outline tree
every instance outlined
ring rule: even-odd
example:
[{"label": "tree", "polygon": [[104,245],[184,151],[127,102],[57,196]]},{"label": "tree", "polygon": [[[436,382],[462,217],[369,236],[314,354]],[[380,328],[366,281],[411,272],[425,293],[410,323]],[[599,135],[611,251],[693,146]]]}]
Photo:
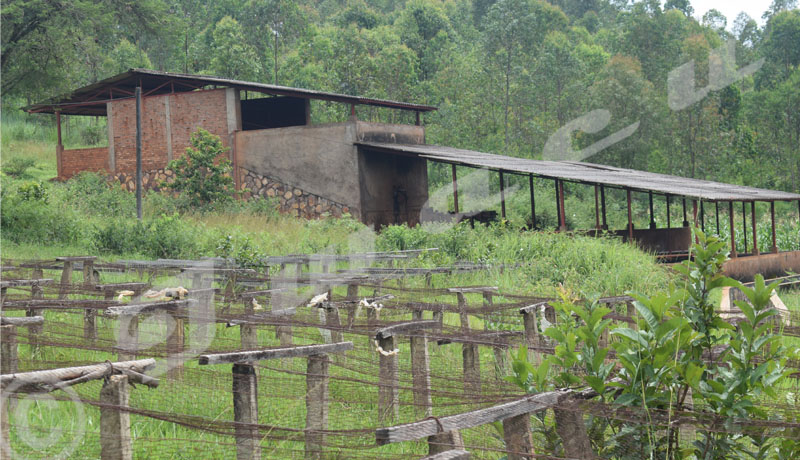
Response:
[{"label": "tree", "polygon": [[168,166],[175,174],[175,180],[166,186],[178,192],[187,199],[190,206],[202,206],[213,203],[231,200],[235,192],[234,182],[231,176],[232,168],[230,161],[223,156],[229,149],[224,147],[219,137],[199,127],[191,136],[190,141],[192,146],[187,148],[184,156],[170,162]]},{"label": "tree", "polygon": [[244,22],[250,33],[248,37],[260,54],[262,73],[266,76],[272,74],[273,84],[278,84],[279,61],[280,47],[288,45],[307,28],[306,16],[296,2],[287,0],[250,0],[246,5]]},{"label": "tree", "polygon": [[256,80],[258,65],[255,51],[245,40],[242,29],[238,22],[229,16],[225,16],[215,26],[213,34],[213,42],[214,56],[212,57],[209,70],[215,75],[234,79],[247,80]]}]

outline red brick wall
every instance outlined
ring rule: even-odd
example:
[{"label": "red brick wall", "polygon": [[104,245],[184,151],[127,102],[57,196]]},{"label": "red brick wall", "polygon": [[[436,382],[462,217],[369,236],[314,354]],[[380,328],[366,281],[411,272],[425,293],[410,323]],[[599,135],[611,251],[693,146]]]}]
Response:
[{"label": "red brick wall", "polygon": [[108,170],[108,147],[98,147],[96,148],[72,149],[62,151],[62,171],[61,178],[67,179],[82,171],[91,171],[96,172]]},{"label": "red brick wall", "polygon": [[[142,169],[146,171],[164,168],[168,161],[166,108],[165,101],[170,101],[170,119],[173,159],[182,155],[189,143],[191,133],[201,127],[221,137],[224,144],[228,145],[227,113],[224,89],[218,89],[147,97],[142,99]],[[112,102],[113,130],[117,173],[134,173],[136,166],[136,115],[134,98]]]}]

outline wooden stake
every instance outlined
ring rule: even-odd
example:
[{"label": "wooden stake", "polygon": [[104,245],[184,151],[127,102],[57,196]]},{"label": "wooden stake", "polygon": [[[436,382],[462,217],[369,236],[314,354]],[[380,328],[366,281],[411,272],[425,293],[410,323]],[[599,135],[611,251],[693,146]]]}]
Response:
[{"label": "wooden stake", "polygon": [[100,392],[100,401],[103,405],[100,409],[101,460],[133,460],[130,428],[130,413],[121,409],[129,407],[128,377],[124,375],[111,375],[107,380]]},{"label": "wooden stake", "polygon": [[582,412],[576,402],[565,402],[560,405],[553,408],[555,416],[556,430],[562,441],[566,457],[579,460],[594,460],[596,457],[593,451],[583,418]]},{"label": "wooden stake", "polygon": [[329,360],[326,354],[308,356],[306,383],[307,388],[306,399],[305,459],[323,459],[323,450],[325,443],[325,436],[323,431],[328,429],[328,412]]},{"label": "wooden stake", "polygon": [[0,374],[13,374],[17,372],[18,368],[18,352],[17,327],[13,325],[6,325],[4,326],[0,326]]},{"label": "wooden stake", "polygon": [[503,433],[506,446],[508,460],[515,460],[532,459],[535,453],[533,443],[530,419],[530,414],[525,413],[517,416],[507,418],[503,420]]},{"label": "wooden stake", "polygon": [[735,233],[734,220],[734,213],[733,202],[729,200],[729,219],[730,239],[731,249],[730,258],[737,258],[736,247]]},{"label": "wooden stake", "polygon": [[[425,331],[419,331],[410,337],[411,366],[412,370],[413,394],[415,407],[419,410],[423,410],[426,417],[432,416],[432,404],[429,361],[428,343],[427,336]],[[421,311],[415,311],[415,313],[419,312],[421,318]]]},{"label": "wooden stake", "polygon": [[772,236],[772,253],[778,253],[778,249],[776,241],[776,234],[775,211],[775,202],[770,200],[771,229],[772,231],[771,237]]},{"label": "wooden stake", "polygon": [[467,395],[480,393],[481,389],[479,349],[477,344],[463,343],[462,346],[463,370],[464,390]]},{"label": "wooden stake", "polygon": [[174,327],[167,339],[167,366],[168,364],[167,378],[174,379],[183,379],[183,359],[182,354],[184,350],[185,340],[184,319],[177,316],[171,316],[174,322]]},{"label": "wooden stake", "polygon": [[138,316],[134,315],[122,315],[119,320],[118,347],[119,350],[118,355],[118,361],[126,361],[135,359],[138,346]]},{"label": "wooden stake", "polygon": [[759,255],[759,252],[757,236],[756,213],[756,205],[755,201],[751,201],[751,220],[752,228],[753,250],[753,255]]},{"label": "wooden stake", "polygon": [[391,419],[397,419],[399,416],[399,366],[397,354],[392,353],[396,344],[394,336],[384,338],[378,339],[378,344],[384,351],[389,352],[389,355],[380,354],[379,381],[379,418],[382,422]]},{"label": "wooden stake", "polygon": [[464,444],[461,436],[459,430],[452,430],[454,431],[445,432],[427,437],[428,439],[429,455],[439,454],[454,449],[464,449]]},{"label": "wooden stake", "polygon": [[64,261],[64,264],[62,272],[61,283],[59,290],[58,299],[62,299],[66,298],[71,282],[73,265],[71,261]]},{"label": "wooden stake", "polygon": [[250,425],[257,425],[258,419],[257,379],[254,365],[237,363],[232,365],[233,381],[232,386],[235,427],[235,433],[237,453],[236,460],[256,460],[261,458],[261,451],[258,428]]},{"label": "wooden stake", "polygon": [[454,209],[455,215],[459,213],[458,187],[457,183],[456,164],[451,164],[452,176],[453,191],[454,203]]}]

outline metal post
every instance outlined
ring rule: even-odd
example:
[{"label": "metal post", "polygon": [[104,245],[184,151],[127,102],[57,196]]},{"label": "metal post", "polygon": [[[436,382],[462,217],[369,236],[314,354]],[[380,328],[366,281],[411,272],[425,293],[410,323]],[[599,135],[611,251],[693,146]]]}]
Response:
[{"label": "metal post", "polygon": [[670,208],[671,196],[667,194],[665,197],[666,199],[666,210],[667,224],[667,228],[671,228],[671,219]]},{"label": "metal post", "polygon": [[598,185],[594,185],[595,199],[595,213],[596,229],[600,229],[599,205],[599,194]]},{"label": "metal post", "polygon": [[688,227],[689,225],[687,217],[686,204],[686,197],[682,198],[683,221],[683,227]]},{"label": "metal post", "polygon": [[716,232],[718,236],[720,233],[720,229],[719,210],[719,203],[715,201],[715,208],[716,228]]},{"label": "metal post", "polygon": [[533,177],[532,173],[529,177],[530,203],[531,201],[531,229],[536,229],[536,220],[535,199],[534,188]]},{"label": "metal post", "polygon": [[731,258],[737,258],[736,249],[735,234],[734,219],[734,215],[733,202],[729,200],[729,225],[730,231],[731,253]]},{"label": "metal post", "polygon": [[748,252],[747,230],[746,221],[746,206],[745,202],[742,202],[742,222],[743,228],[742,226],[744,245],[744,253]]},{"label": "metal post", "polygon": [[606,210],[605,190],[605,186],[600,186],[601,202],[602,225],[603,230],[608,230]]},{"label": "metal post", "polygon": [[506,212],[505,191],[504,176],[502,171],[498,171],[499,173],[500,190],[501,202],[501,215],[502,219],[506,220]]},{"label": "metal post", "polygon": [[141,87],[137,86],[135,90],[136,104],[136,201],[137,219],[142,220],[142,142],[141,99]]},{"label": "metal post", "polygon": [[57,144],[56,148],[57,158],[57,173],[58,177],[63,177],[63,166],[62,162],[63,148],[62,138],[61,123],[61,114],[59,110],[55,112],[56,117],[57,135]]},{"label": "metal post", "polygon": [[656,228],[656,224],[654,218],[654,213],[653,194],[651,190],[649,193],[648,191],[649,205],[650,220],[649,227],[650,229],[654,229]]},{"label": "metal post", "polygon": [[776,240],[775,212],[775,202],[770,200],[770,209],[772,229],[772,252],[777,254],[778,250]]},{"label": "metal post", "polygon": [[628,241],[631,242],[633,241],[633,226],[632,215],[631,194],[631,190],[627,189],[627,200],[628,222]]},{"label": "metal post", "polygon": [[753,255],[759,255],[759,252],[757,236],[756,215],[756,205],[755,201],[751,201],[751,223],[752,227],[753,249]]},{"label": "metal post", "polygon": [[557,216],[558,225],[557,226],[557,230],[561,228],[561,212],[560,208],[559,189],[559,179],[554,179],[555,192],[555,196]]},{"label": "metal post", "polygon": [[705,219],[704,204],[703,200],[700,200],[700,210],[699,208],[700,218],[701,229],[704,233],[705,231]]},{"label": "metal post", "polygon": [[458,189],[457,180],[456,167],[455,163],[451,165],[452,171],[453,194],[454,198],[454,211],[457,215],[459,212]]},{"label": "metal post", "polygon": [[560,216],[561,226],[560,231],[566,231],[567,227],[566,225],[565,210],[565,199],[564,192],[563,181],[559,181],[558,186],[560,206],[559,205],[560,211]]}]

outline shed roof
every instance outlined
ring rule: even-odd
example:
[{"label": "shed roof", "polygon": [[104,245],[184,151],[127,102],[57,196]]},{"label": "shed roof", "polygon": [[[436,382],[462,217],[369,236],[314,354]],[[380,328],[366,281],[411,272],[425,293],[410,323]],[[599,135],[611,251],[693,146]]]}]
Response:
[{"label": "shed roof", "polygon": [[386,153],[414,156],[440,162],[492,170],[523,174],[531,174],[535,176],[587,184],[598,185],[693,198],[709,201],[789,201],[800,200],[800,194],[762,189],[757,188],[641,171],[597,164],[565,161],[546,161],[512,157],[481,152],[434,145],[360,142],[361,147]]},{"label": "shed roof", "polygon": [[110,99],[115,99],[133,97],[136,86],[141,86],[143,96],[175,92],[187,92],[210,86],[232,87],[243,90],[275,95],[339,102],[348,104],[365,105],[421,112],[428,112],[438,109],[433,106],[355,96],[305,89],[223,78],[212,76],[175,73],[143,69],[130,69],[128,71],[75,90],[68,94],[22,108],[28,112],[53,113],[58,109],[62,114],[77,115],[106,115],[106,102]]}]

